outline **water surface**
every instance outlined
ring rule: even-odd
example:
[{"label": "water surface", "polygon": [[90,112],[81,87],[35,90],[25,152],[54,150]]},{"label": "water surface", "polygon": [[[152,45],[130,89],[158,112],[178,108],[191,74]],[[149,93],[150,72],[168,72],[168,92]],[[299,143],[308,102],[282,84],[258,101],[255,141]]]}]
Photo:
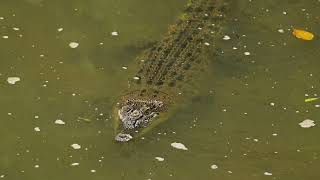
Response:
[{"label": "water surface", "polygon": [[[106,179],[122,180],[157,179],[191,180],[196,179],[245,179],[249,180],[262,179],[288,179],[292,180],[309,179],[319,179],[319,154],[320,150],[318,124],[320,118],[319,109],[320,100],[306,103],[305,99],[319,96],[320,65],[319,38],[307,42],[297,39],[291,33],[293,27],[307,30],[320,35],[320,2],[316,0],[267,0],[240,0],[232,3],[231,12],[228,22],[223,30],[223,34],[230,36],[230,40],[211,42],[213,50],[218,50],[218,56],[211,59],[204,76],[196,87],[198,94],[191,98],[174,114],[164,123],[140,140],[127,144],[118,144],[113,141],[114,134],[111,116],[111,108],[116,98],[124,88],[135,57],[145,49],[151,46],[165,34],[169,25],[174,23],[184,7],[186,0],[173,1],[167,0],[158,1],[142,0],[135,1],[71,0],[67,1],[59,0],[51,1],[47,0],[2,0],[0,4],[0,117],[1,121],[0,134],[0,178],[11,180],[24,179],[32,180],[81,179],[99,180]],[[315,120],[316,127],[301,129],[299,123],[306,119]],[[187,151],[176,150],[169,145],[173,142],[181,142],[187,147]],[[20,77],[22,80],[13,85],[7,82],[7,77]],[[80,45],[74,49],[68,45],[74,41]],[[81,149],[72,149],[71,144],[81,144]],[[55,124],[55,120],[63,120],[64,125]],[[160,162],[154,157],[161,157],[165,160]],[[112,32],[117,32],[119,36],[112,36]],[[217,165],[217,169],[211,169],[211,165]]]}]

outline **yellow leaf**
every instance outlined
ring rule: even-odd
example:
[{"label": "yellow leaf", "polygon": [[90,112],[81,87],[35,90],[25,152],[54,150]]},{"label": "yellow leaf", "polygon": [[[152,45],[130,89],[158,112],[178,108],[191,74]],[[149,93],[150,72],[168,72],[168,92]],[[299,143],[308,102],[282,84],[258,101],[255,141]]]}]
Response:
[{"label": "yellow leaf", "polygon": [[306,101],[304,102],[310,102],[320,99],[318,98],[309,98],[304,100]]},{"label": "yellow leaf", "polygon": [[307,40],[312,40],[314,37],[314,35],[310,32],[304,30],[294,29],[293,30],[292,34],[296,37],[300,39]]}]

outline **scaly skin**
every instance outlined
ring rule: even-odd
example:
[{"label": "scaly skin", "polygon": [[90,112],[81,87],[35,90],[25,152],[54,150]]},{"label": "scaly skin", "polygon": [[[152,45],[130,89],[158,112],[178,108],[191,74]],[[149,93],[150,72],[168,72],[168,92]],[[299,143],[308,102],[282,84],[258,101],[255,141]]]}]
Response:
[{"label": "scaly skin", "polygon": [[224,20],[226,4],[224,0],[191,0],[178,21],[176,25],[171,26],[167,35],[158,43],[153,47],[145,51],[142,55],[138,57],[140,68],[130,83],[130,87],[127,94],[121,97],[114,108],[116,125],[116,141],[125,142],[130,140],[140,135],[144,132],[159,123],[161,119],[165,119],[168,110],[173,109],[176,99],[176,95],[190,77],[196,75],[197,72],[204,68],[206,63],[203,55],[210,46],[205,42],[210,42],[220,36],[219,33]]}]

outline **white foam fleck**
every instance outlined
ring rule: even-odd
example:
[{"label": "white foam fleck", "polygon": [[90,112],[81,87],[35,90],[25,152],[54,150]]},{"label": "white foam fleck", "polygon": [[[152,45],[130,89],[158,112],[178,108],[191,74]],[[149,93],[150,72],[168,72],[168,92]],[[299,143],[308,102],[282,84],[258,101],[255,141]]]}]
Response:
[{"label": "white foam fleck", "polygon": [[34,130],[34,131],[39,132],[40,132],[40,128],[39,127],[35,127]]},{"label": "white foam fleck", "polygon": [[15,83],[20,81],[21,80],[20,77],[8,77],[7,80],[8,83],[14,85]]},{"label": "white foam fleck", "polygon": [[71,164],[69,165],[71,166],[79,166],[79,163],[73,163]]},{"label": "white foam fleck", "polygon": [[207,46],[209,46],[211,44],[207,42],[203,43]]},{"label": "white foam fleck", "polygon": [[308,128],[312,127],[316,125],[313,120],[307,119],[303,121],[298,124],[303,128]]},{"label": "white foam fleck", "polygon": [[58,28],[57,30],[58,32],[62,32],[63,30],[63,28]]},{"label": "white foam fleck", "polygon": [[156,160],[160,161],[164,161],[164,158],[160,157],[155,157]]},{"label": "white foam fleck", "polygon": [[74,149],[81,149],[81,145],[77,144],[73,144],[70,146]]},{"label": "white foam fleck", "polygon": [[91,170],[90,171],[90,172],[95,173],[97,171],[93,169]]},{"label": "white foam fleck", "polygon": [[139,80],[140,78],[136,76],[132,78],[135,80]]},{"label": "white foam fleck", "polygon": [[55,124],[64,125],[66,123],[62,120],[60,119],[56,119],[58,120],[55,120]]},{"label": "white foam fleck", "polygon": [[8,39],[9,37],[10,36],[5,36],[7,35],[1,37],[4,39]]},{"label": "white foam fleck", "polygon": [[4,175],[0,175],[0,178],[4,178],[6,176]]},{"label": "white foam fleck", "polygon": [[244,55],[248,56],[252,53],[249,52],[244,52]]},{"label": "white foam fleck", "polygon": [[79,45],[79,43],[75,42],[70,42],[69,45],[71,48],[77,48]]},{"label": "white foam fleck", "polygon": [[269,172],[264,172],[264,175],[269,176],[271,176],[273,174]]},{"label": "white foam fleck", "polygon": [[38,165],[33,166],[36,168],[37,168],[41,167]]},{"label": "white foam fleck", "polygon": [[230,40],[231,39],[230,36],[226,35],[223,37],[223,40]]},{"label": "white foam fleck", "polygon": [[278,29],[279,34],[280,33],[284,33],[284,30],[282,29]]},{"label": "white foam fleck", "polygon": [[115,31],[110,33],[112,34],[110,35],[114,36],[118,36],[119,34],[119,33]]},{"label": "white foam fleck", "polygon": [[175,142],[170,144],[172,145],[171,146],[174,148],[182,150],[188,150],[188,149],[184,144]]},{"label": "white foam fleck", "polygon": [[214,164],[209,167],[214,170],[219,168],[218,167],[218,166]]}]

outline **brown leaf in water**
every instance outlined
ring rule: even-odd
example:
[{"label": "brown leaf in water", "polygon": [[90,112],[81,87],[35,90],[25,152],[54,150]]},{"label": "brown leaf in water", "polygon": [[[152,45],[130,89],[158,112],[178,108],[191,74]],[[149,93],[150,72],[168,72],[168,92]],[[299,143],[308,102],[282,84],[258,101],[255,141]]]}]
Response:
[{"label": "brown leaf in water", "polygon": [[315,35],[310,32],[303,30],[297,29],[293,29],[293,30],[292,34],[296,37],[300,39],[307,40],[313,40],[314,36]]}]

